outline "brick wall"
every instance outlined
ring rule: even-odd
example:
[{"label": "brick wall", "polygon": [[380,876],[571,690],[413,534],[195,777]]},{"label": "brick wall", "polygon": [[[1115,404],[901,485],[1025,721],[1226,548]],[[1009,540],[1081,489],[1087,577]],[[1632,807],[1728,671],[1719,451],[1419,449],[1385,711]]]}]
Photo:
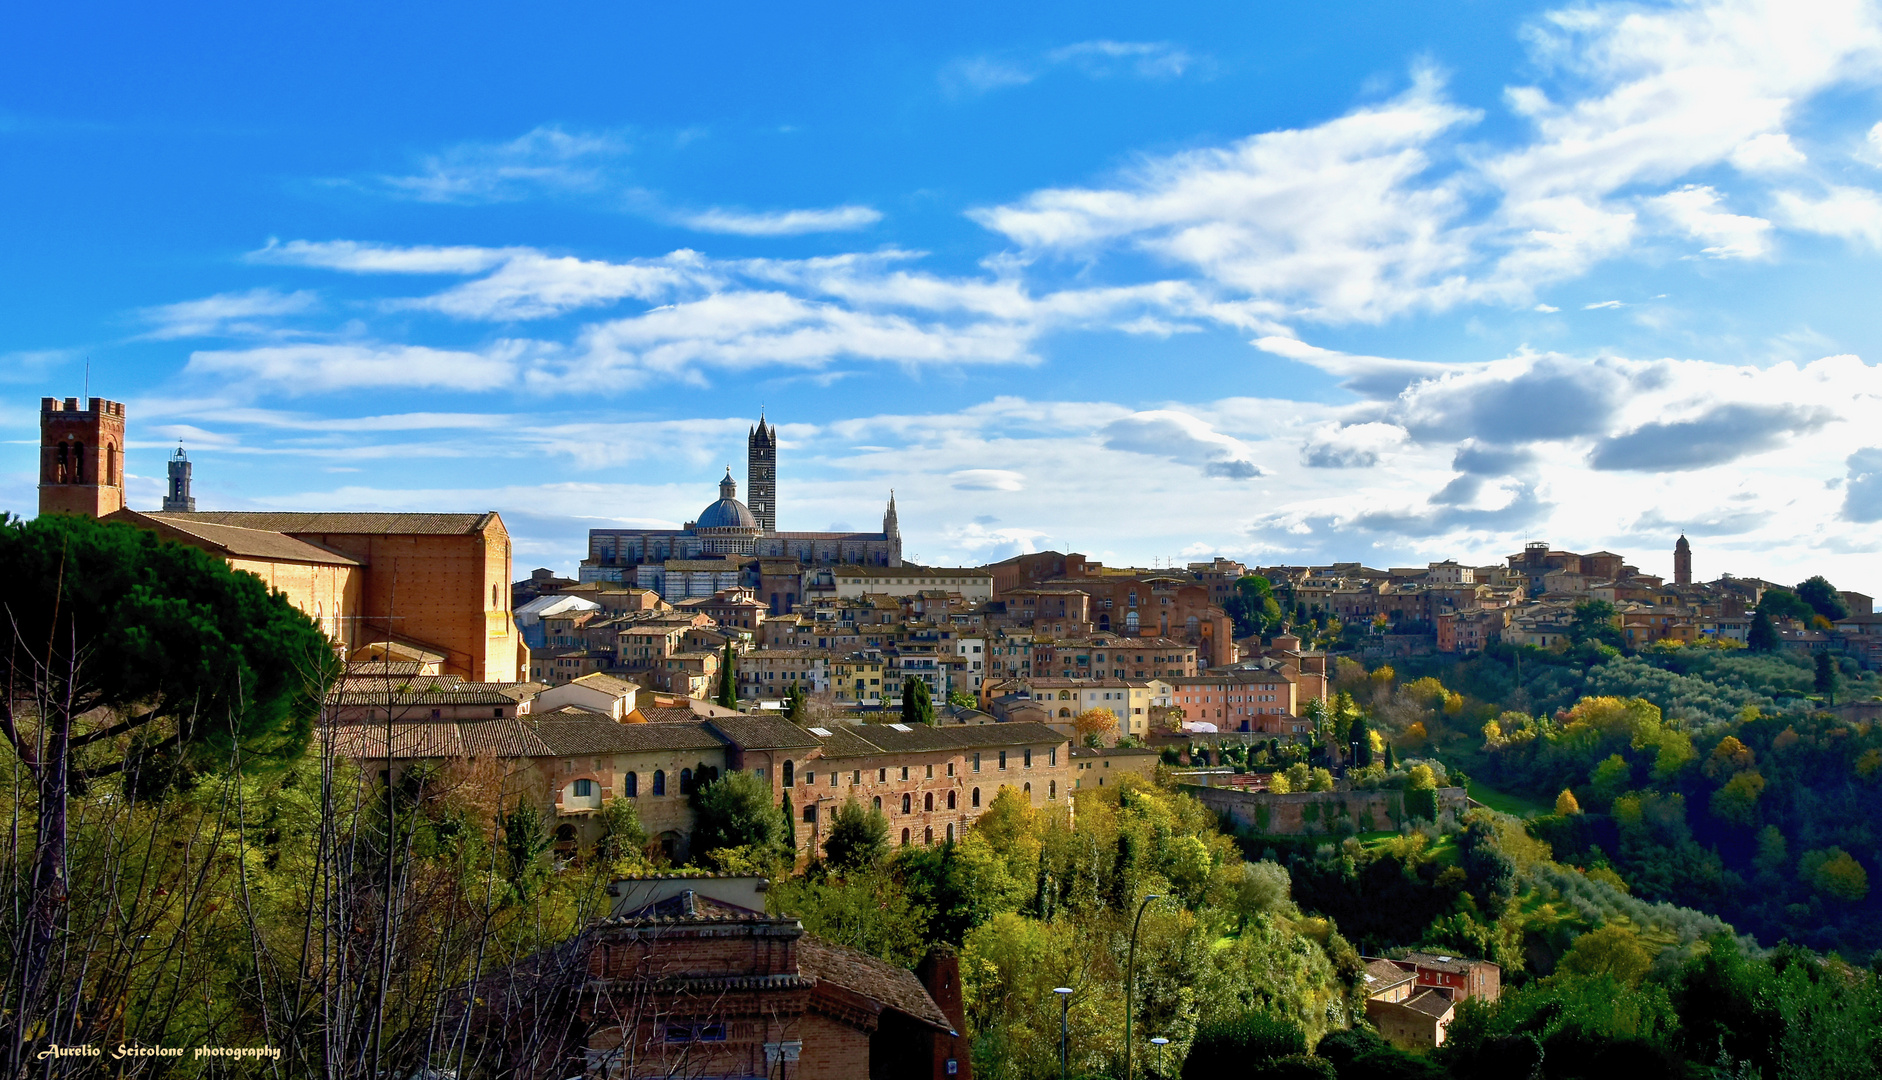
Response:
[{"label": "brick wall", "polygon": [[[1296,836],[1394,830],[1412,820],[1404,810],[1404,792],[1396,790],[1366,790],[1278,794],[1186,785],[1186,790],[1235,827],[1261,835]],[[1462,815],[1468,803],[1464,788],[1451,787],[1439,789],[1439,817],[1454,820]]]}]

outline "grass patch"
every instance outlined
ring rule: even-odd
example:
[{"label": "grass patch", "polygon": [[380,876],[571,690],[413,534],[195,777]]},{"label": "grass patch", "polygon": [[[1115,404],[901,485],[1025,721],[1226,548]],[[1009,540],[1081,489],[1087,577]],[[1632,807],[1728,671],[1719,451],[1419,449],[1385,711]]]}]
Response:
[{"label": "grass patch", "polygon": [[1553,813],[1553,807],[1528,798],[1495,790],[1472,779],[1467,790],[1469,797],[1499,812],[1522,818],[1534,817]]}]

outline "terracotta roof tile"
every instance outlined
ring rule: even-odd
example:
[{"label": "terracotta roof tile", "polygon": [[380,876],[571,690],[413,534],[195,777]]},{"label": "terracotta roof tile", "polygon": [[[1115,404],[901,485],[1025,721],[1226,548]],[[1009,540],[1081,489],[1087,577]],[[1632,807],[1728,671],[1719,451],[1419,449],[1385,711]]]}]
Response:
[{"label": "terracotta roof tile", "polygon": [[534,725],[537,734],[556,756],[657,750],[717,749],[724,746],[727,741],[701,723],[621,724],[605,718],[568,717],[552,714]]},{"label": "terracotta roof tile", "polygon": [[807,933],[797,943],[798,968],[804,975],[836,985],[882,1003],[906,1015],[944,1031],[954,1031],[953,1025],[912,972],[852,949],[821,940]]},{"label": "terracotta roof tile", "polygon": [[493,513],[284,512],[280,511],[244,512],[223,511],[150,515],[171,522],[198,522],[291,534],[339,534],[382,535],[403,534],[470,535],[481,531],[497,516]]}]

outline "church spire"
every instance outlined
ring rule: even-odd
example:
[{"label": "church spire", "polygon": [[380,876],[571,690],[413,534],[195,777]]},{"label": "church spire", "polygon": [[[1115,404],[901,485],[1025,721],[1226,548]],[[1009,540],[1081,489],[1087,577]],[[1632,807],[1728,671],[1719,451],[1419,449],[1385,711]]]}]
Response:
[{"label": "church spire", "polygon": [[883,532],[888,539],[899,539],[899,523],[893,488],[891,490],[883,521]]},{"label": "church spire", "polygon": [[747,504],[765,535],[776,531],[776,483],[777,443],[775,427],[768,424],[762,408],[760,420],[748,433]]}]

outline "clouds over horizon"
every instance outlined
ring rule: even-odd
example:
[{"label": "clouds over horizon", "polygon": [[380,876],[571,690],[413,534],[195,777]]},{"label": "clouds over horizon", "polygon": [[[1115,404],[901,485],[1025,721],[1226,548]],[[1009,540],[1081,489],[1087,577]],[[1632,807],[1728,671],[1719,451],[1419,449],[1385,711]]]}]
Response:
[{"label": "clouds over horizon", "polygon": [[[739,421],[675,416],[662,428],[640,410],[707,408],[691,389],[882,381],[786,436],[802,453],[802,526],[865,518],[856,503],[896,485],[935,549],[965,560],[1129,528],[1176,553],[1203,542],[1240,556],[1472,551],[1520,534],[1654,536],[1683,521],[1748,550],[1779,537],[1774,521],[1810,521],[1812,550],[1867,550],[1859,525],[1882,519],[1882,453],[1861,432],[1882,396],[1878,370],[1806,328],[1770,362],[1754,343],[1686,325],[1647,346],[1631,334],[1659,315],[1614,263],[1724,276],[1784,267],[1804,241],[1866,259],[1882,250],[1882,125],[1824,124],[1818,102],[1875,86],[1882,75],[1882,26],[1873,3],[1714,0],[1671,5],[1568,5],[1528,21],[1523,84],[1471,101],[1436,67],[1414,66],[1398,88],[1284,127],[1165,138],[1106,172],[1089,166],[974,197],[938,192],[715,190],[682,207],[635,185],[643,134],[545,123],[516,138],[462,142],[342,186],[414,215],[412,229],[271,240],[241,257],[238,283],[128,313],[142,340],[198,345],[161,394],[164,429],[232,454],[305,452],[338,469],[399,454],[551,460],[558,469],[702,470],[736,448]],[[941,76],[954,93],[981,95],[1053,78],[1191,83],[1212,61],[1182,42],[1099,39],[958,59]],[[460,226],[503,204],[570,204],[711,235],[610,252],[608,233]],[[1473,319],[1614,325],[1614,340],[1570,349],[1540,335],[1477,348]],[[1063,391],[990,389],[973,405],[930,403],[919,380],[967,380],[1050,369]],[[1186,379],[1183,346],[1196,341],[1247,342],[1236,376]],[[1384,356],[1399,349],[1443,356],[1412,331],[1443,314],[1464,325],[1442,360]],[[915,206],[943,206],[957,232],[920,246],[906,239]],[[631,516],[684,521],[691,482],[660,493]],[[321,399],[371,416],[290,419]],[[663,453],[640,444],[692,440],[698,451]],[[498,417],[496,435],[458,417]],[[1136,515],[1121,491],[1161,512]],[[573,249],[552,237],[603,237]]]}]

